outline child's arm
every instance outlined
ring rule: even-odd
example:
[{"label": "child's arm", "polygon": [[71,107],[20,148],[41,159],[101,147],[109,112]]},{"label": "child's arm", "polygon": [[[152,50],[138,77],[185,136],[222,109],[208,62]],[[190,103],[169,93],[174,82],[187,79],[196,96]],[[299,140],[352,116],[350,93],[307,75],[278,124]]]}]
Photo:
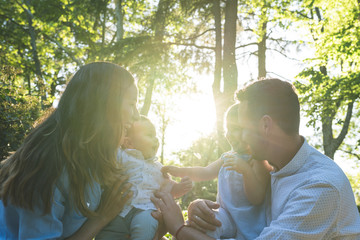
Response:
[{"label": "child's arm", "polygon": [[[267,188],[270,182],[270,177],[271,179],[270,173],[272,170],[272,168],[266,160],[262,160],[258,161],[259,160],[253,160],[254,162],[253,161],[252,169],[257,180],[258,180],[258,184],[257,185],[259,188],[258,192],[258,196],[253,196],[253,198],[259,197],[258,198],[260,199],[256,202],[252,204],[260,204],[264,201],[266,193]],[[247,190],[245,186],[245,190],[251,194],[251,189],[250,191],[251,186],[247,186]]]},{"label": "child's arm", "polygon": [[164,174],[168,173],[173,176],[178,177],[183,177],[187,176],[193,181],[206,181],[211,180],[217,177],[220,169],[223,163],[223,161],[220,157],[219,159],[205,167],[182,167],[168,166],[164,166],[161,170]]},{"label": "child's arm", "polygon": [[267,185],[270,180],[270,176],[269,171],[267,167],[268,165],[266,161],[262,161],[252,160],[253,164],[252,166],[247,162],[241,159],[233,159],[235,160],[230,160],[224,164],[224,167],[228,167],[227,170],[234,170],[243,175],[243,183],[245,191],[246,196],[249,202],[254,205],[257,205],[262,203],[265,197]]}]

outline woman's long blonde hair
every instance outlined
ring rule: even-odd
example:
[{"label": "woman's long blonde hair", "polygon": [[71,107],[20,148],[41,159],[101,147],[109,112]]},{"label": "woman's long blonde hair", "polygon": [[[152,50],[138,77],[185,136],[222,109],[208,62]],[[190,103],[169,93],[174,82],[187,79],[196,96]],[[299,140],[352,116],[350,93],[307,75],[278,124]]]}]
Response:
[{"label": "woman's long blonde hair", "polygon": [[94,212],[89,210],[86,201],[86,186],[92,186],[93,180],[99,183],[104,187],[109,186],[119,175],[121,170],[116,161],[116,150],[119,146],[122,133],[121,116],[121,106],[125,92],[135,81],[128,71],[115,64],[104,62],[96,62],[84,66],[72,77],[63,94],[56,109],[27,136],[23,144],[15,153],[1,164],[0,175],[0,197],[5,205],[10,204],[27,209],[34,209],[34,205],[42,207],[45,214],[51,211],[52,198],[56,182],[63,171],[68,173],[71,197],[75,206],[84,216],[93,216]]}]

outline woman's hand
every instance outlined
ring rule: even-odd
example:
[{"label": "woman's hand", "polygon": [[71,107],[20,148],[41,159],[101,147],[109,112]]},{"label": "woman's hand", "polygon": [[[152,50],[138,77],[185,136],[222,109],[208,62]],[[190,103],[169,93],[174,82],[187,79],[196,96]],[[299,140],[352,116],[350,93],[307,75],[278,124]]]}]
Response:
[{"label": "woman's hand", "polygon": [[190,226],[191,226],[203,232],[207,231],[208,230],[214,231],[217,227],[221,226],[221,222],[215,218],[215,213],[214,215],[213,209],[217,209],[221,206],[217,203],[209,200],[198,199],[194,201],[189,204],[188,209],[188,217]]},{"label": "woman's hand", "polygon": [[92,240],[100,231],[104,227],[112,220],[118,215],[123,208],[126,202],[132,197],[133,193],[129,191],[132,184],[126,182],[128,177],[123,176],[117,181],[113,185],[113,186],[105,190],[102,194],[100,204],[96,212],[99,215],[88,219],[80,228],[80,229],[67,239],[71,240],[86,239]]},{"label": "woman's hand", "polygon": [[134,194],[130,190],[131,184],[126,182],[129,178],[126,176],[122,176],[119,180],[114,183],[112,187],[107,188],[102,194],[100,205],[98,208],[97,212],[104,221],[109,222],[117,216],[132,196]]},{"label": "woman's hand", "polygon": [[160,192],[156,192],[155,194],[154,192],[154,197],[151,197],[151,200],[157,208],[161,210],[161,216],[157,211],[152,214],[154,218],[156,218],[159,222],[159,220],[160,219],[162,214],[163,221],[167,229],[173,236],[179,228],[184,224],[184,219],[180,208],[175,201],[170,193]]}]

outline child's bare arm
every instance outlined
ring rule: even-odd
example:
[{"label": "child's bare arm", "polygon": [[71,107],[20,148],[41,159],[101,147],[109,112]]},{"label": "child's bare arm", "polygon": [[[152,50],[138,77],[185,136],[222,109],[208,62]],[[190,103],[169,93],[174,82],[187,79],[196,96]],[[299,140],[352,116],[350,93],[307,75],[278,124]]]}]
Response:
[{"label": "child's bare arm", "polygon": [[251,188],[254,187],[244,182],[244,186],[245,184],[249,185],[244,189],[248,192],[247,196],[248,195],[254,199],[254,198],[258,198],[258,200],[253,200],[253,204],[258,204],[262,203],[264,199],[266,194],[266,190],[269,184],[270,180],[270,175],[271,167],[268,163],[268,162],[264,160],[260,161],[254,160],[252,167],[252,174],[257,180],[256,185],[258,186],[258,190],[254,192]]},{"label": "child's bare arm", "polygon": [[265,161],[261,161],[253,160],[253,163],[251,167],[251,170],[243,174],[244,182],[245,193],[250,203],[254,204],[252,205],[257,205],[262,203],[265,199],[266,189],[270,180],[270,175],[264,164]]},{"label": "child's bare arm", "polygon": [[264,164],[265,161],[258,161],[253,159],[251,165],[247,162],[243,160],[239,159],[234,159],[234,160],[226,162],[223,167],[228,167],[227,171],[228,170],[235,170],[243,175],[243,183],[246,196],[248,200],[251,204],[256,205],[262,203],[265,197],[267,184],[270,180],[270,176],[269,171]]},{"label": "child's bare arm", "polygon": [[182,167],[168,166],[164,166],[161,170],[164,174],[168,173],[173,176],[178,177],[183,177],[187,176],[193,181],[206,181],[211,180],[217,177],[220,169],[223,163],[223,159],[219,159],[205,167]]}]

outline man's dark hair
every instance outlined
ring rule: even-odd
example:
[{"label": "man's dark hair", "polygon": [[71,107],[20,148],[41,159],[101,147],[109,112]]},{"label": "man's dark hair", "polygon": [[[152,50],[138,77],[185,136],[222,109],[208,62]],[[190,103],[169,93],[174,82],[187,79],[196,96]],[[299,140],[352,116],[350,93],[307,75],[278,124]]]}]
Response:
[{"label": "man's dark hair", "polygon": [[274,119],[274,120],[284,132],[290,135],[299,134],[300,114],[300,109],[298,97],[294,86],[288,82],[273,78],[263,79],[255,82],[240,90],[236,94],[238,101],[248,101],[248,109],[247,113],[252,120],[259,120],[262,116],[267,115]]}]

